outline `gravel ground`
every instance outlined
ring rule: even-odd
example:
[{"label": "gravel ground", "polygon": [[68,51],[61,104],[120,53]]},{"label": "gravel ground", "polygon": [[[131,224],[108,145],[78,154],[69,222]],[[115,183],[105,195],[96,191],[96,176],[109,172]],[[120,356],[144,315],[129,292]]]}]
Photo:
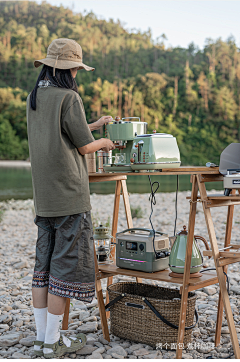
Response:
[{"label": "gravel ground", "polygon": [[[34,358],[32,342],[35,338],[35,324],[32,307],[31,294],[31,283],[35,258],[35,245],[37,233],[37,228],[33,222],[34,217],[33,200],[12,200],[0,203],[0,251],[1,260],[0,271],[0,358],[9,358],[20,359]],[[87,334],[87,344],[83,349],[61,358],[112,359],[125,358],[135,359],[144,358],[151,359],[174,358],[175,350],[155,349],[147,345],[121,339],[112,335],[110,344],[103,339],[97,302],[95,298],[91,304],[86,304],[72,299],[69,324],[69,329],[66,333],[74,336],[79,330]],[[232,353],[232,346],[226,320],[223,318],[221,345],[215,348],[213,343],[216,323],[219,285],[214,285],[197,291],[197,307],[199,315],[199,323],[193,330],[193,336],[192,345],[183,352],[183,358],[228,358]],[[153,222],[155,228],[173,236],[175,193],[160,193],[156,196],[158,204],[154,207]],[[228,274],[230,278],[230,299],[239,339],[240,335],[239,298],[240,291],[239,284],[240,280],[239,269],[239,264],[234,264],[229,267]],[[106,222],[112,214],[114,195],[93,195],[91,197],[93,217],[95,221]],[[142,217],[133,219],[135,227],[149,227],[149,216],[150,208],[148,194],[132,194],[129,199],[133,208],[141,207]],[[212,209],[212,213],[219,246],[223,246],[225,230],[227,207],[226,208]],[[186,198],[189,192],[179,192],[177,232],[181,230],[183,225],[188,223],[189,204]],[[201,235],[208,240],[208,236],[201,205],[198,205],[195,234]],[[232,243],[239,243],[240,210],[236,207],[233,224]],[[120,208],[118,230],[126,229],[126,224],[123,204],[121,201]],[[119,275],[114,278],[114,282],[134,279]],[[212,266],[214,262],[205,260],[205,265]],[[106,290],[106,279],[102,283],[104,294]],[[174,286],[166,283],[161,283],[162,286]],[[143,280],[147,283],[155,283],[148,280]]]}]

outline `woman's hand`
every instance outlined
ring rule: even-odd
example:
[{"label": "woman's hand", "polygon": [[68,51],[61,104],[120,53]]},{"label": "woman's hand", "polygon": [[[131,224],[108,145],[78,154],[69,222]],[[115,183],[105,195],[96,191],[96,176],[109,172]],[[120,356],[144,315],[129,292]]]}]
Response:
[{"label": "woman's hand", "polygon": [[113,121],[113,118],[110,116],[104,116],[102,117],[97,121],[93,123],[88,124],[90,131],[92,131],[100,129],[104,124],[108,124],[109,122]]},{"label": "woman's hand", "polygon": [[107,124],[112,121],[113,121],[113,120],[112,116],[104,116],[102,117],[96,122],[100,129],[104,124]]},{"label": "woman's hand", "polygon": [[110,140],[106,138],[102,138],[98,140],[96,140],[82,147],[78,148],[78,152],[79,151],[81,155],[90,154],[88,153],[93,153],[101,149],[102,150],[105,152],[116,149],[114,143]]},{"label": "woman's hand", "polygon": [[114,143],[110,140],[106,138],[105,140],[104,138],[105,143],[103,148],[101,149],[105,152],[109,152],[108,151],[116,149],[115,148],[115,147]]}]

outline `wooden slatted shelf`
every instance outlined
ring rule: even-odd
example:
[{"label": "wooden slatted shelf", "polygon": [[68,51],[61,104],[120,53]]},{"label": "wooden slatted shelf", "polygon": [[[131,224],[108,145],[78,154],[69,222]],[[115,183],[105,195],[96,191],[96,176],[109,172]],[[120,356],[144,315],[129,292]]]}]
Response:
[{"label": "wooden slatted shelf", "polygon": [[[225,196],[221,194],[220,195],[214,194],[216,195],[207,195],[207,197],[202,201],[205,203],[205,207],[208,208],[224,206],[230,206],[239,205],[240,203],[240,194],[234,195]],[[189,196],[185,198],[191,201],[191,197]],[[197,196],[197,200],[201,200],[201,196]]]},{"label": "wooden slatted shelf", "polygon": [[[223,266],[231,264],[240,261],[240,253],[239,248],[240,250],[240,245],[234,244],[232,244],[228,246],[221,249],[219,249],[219,257],[217,260],[218,267],[219,266]],[[213,256],[213,254],[211,250],[204,250],[203,253],[204,256],[209,256],[209,257]],[[236,248],[236,252],[235,250]]]},{"label": "wooden slatted shelf", "polygon": [[[183,285],[183,279],[169,276],[170,270],[168,269],[161,271],[150,273],[120,268],[113,264],[99,264],[98,267],[99,271],[103,273],[106,278],[107,274],[116,275],[125,275],[133,277],[137,277],[159,281],[163,281],[165,282],[178,284]],[[200,289],[202,284],[204,284],[204,286],[218,283],[218,279],[215,272],[205,271],[207,272],[202,273],[202,276],[198,278],[190,278],[189,285],[192,290]],[[100,276],[101,279],[104,276]]]}]

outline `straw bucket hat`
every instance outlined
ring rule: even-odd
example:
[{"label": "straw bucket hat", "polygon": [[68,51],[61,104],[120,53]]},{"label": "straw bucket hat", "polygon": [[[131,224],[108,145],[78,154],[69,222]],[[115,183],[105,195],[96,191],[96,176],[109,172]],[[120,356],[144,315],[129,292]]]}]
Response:
[{"label": "straw bucket hat", "polygon": [[96,68],[89,67],[82,62],[82,49],[80,45],[74,40],[65,38],[60,38],[52,41],[47,50],[47,54],[46,58],[39,60],[34,60],[34,65],[36,68],[44,64],[48,66],[53,67],[53,74],[55,77],[55,68],[62,69],[69,69],[78,67],[78,69],[84,69],[87,71],[92,71]]}]

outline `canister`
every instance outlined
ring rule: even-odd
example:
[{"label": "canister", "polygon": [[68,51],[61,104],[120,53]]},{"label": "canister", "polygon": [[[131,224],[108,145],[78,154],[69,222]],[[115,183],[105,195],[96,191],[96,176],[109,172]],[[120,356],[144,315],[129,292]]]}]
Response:
[{"label": "canister", "polygon": [[88,173],[96,173],[96,161],[95,152],[93,153],[88,154],[84,155],[86,156],[87,165],[88,169]]},{"label": "canister", "polygon": [[97,151],[98,167],[98,173],[100,173],[104,172],[103,167],[103,156],[104,152],[102,150],[98,150],[100,151]]},{"label": "canister", "polygon": [[112,164],[112,150],[111,150],[107,152],[103,152],[103,163],[104,165],[108,164]]}]

